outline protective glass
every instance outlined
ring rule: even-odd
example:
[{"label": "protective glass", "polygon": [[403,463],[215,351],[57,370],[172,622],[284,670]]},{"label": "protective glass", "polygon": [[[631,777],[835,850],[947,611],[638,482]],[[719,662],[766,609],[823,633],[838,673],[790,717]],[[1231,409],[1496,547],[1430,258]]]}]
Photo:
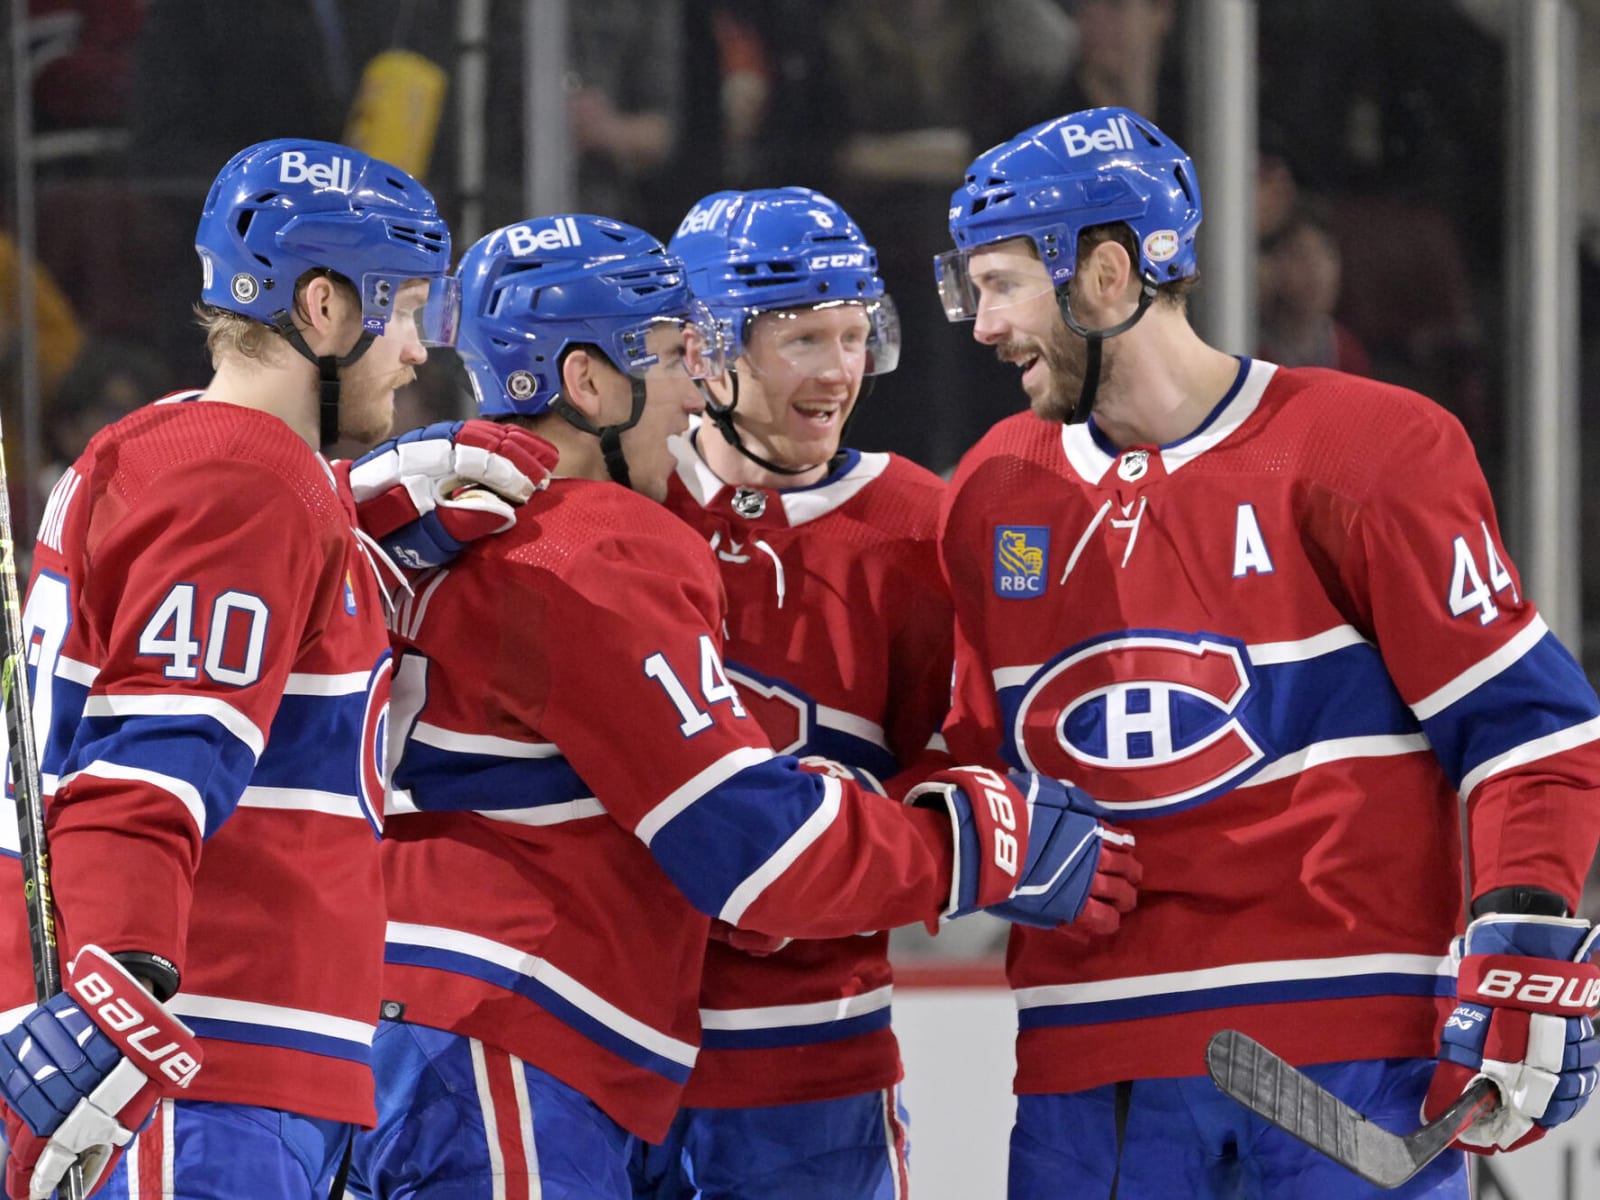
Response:
[{"label": "protective glass", "polygon": [[703,303],[696,300],[685,314],[647,318],[613,332],[611,350],[613,359],[632,377],[643,379],[649,374],[664,369],[681,369],[693,380],[720,378],[725,368],[725,353],[712,316]]},{"label": "protective glass", "polygon": [[454,276],[420,278],[371,273],[362,276],[361,293],[364,330],[381,336],[391,320],[410,322],[414,327],[421,344],[427,347],[454,346],[459,328],[461,307],[460,280]]},{"label": "protective glass", "polygon": [[[952,322],[976,319],[981,304],[990,309],[1005,308],[1026,302],[1053,291],[1052,281],[1043,263],[1026,254],[994,252],[988,247],[950,251],[934,257],[934,266],[937,286],[947,319]],[[974,254],[981,255],[974,276],[971,259]]]},{"label": "protective glass", "polygon": [[[897,309],[888,295],[869,301],[834,301],[796,308],[753,310],[745,326],[744,350],[748,352],[759,321],[767,323],[761,338],[762,351],[773,353],[798,375],[811,379],[861,360],[863,377],[885,374],[897,367],[901,346],[901,327]],[[865,324],[850,323],[843,327],[807,319],[814,313],[839,312],[856,309],[867,317]]]}]

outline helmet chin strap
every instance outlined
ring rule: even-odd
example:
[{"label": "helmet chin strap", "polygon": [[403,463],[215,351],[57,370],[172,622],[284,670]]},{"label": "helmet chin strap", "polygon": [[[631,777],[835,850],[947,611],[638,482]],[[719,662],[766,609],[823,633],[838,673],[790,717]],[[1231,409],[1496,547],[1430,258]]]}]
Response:
[{"label": "helmet chin strap", "polygon": [[319,435],[321,448],[326,449],[339,440],[340,432],[339,414],[341,390],[340,369],[354,363],[368,350],[375,339],[375,334],[364,330],[349,353],[343,356],[317,355],[309,346],[287,311],[281,311],[272,318],[272,325],[297,352],[317,367],[319,376]]},{"label": "helmet chin strap", "polygon": [[[723,405],[714,400],[709,389],[702,382],[700,386],[705,405],[705,413],[716,426],[727,443],[743,457],[770,472],[787,477],[799,477],[816,469],[815,465],[796,468],[780,465],[758,454],[746,445],[735,421],[734,414],[738,403],[739,377],[736,371],[729,371],[732,392],[729,404]],[[869,376],[864,378],[851,412],[841,427],[839,445],[842,451],[845,437],[862,401],[870,394],[873,379]]]},{"label": "helmet chin strap", "polygon": [[1103,343],[1106,338],[1117,336],[1132,328],[1143,316],[1156,296],[1156,281],[1147,274],[1141,277],[1141,290],[1135,311],[1127,318],[1114,326],[1103,329],[1090,329],[1077,320],[1071,310],[1069,290],[1070,280],[1056,288],[1058,307],[1064,322],[1072,332],[1085,339],[1087,346],[1083,384],[1073,412],[1067,424],[1084,423],[1092,411],[1096,400],[1101,372]]},{"label": "helmet chin strap", "polygon": [[630,473],[621,442],[622,434],[636,426],[642,417],[647,397],[646,383],[629,375],[632,404],[630,416],[626,423],[597,426],[562,395],[557,395],[550,407],[572,426],[599,439],[603,460],[611,480],[624,487],[632,488]]}]

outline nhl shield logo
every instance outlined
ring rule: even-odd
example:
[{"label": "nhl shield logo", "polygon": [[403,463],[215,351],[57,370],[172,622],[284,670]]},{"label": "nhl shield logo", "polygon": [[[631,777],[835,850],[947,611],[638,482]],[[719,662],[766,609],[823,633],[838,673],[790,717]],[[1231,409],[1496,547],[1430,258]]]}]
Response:
[{"label": "nhl shield logo", "polygon": [[734,493],[731,499],[731,506],[740,516],[753,520],[764,515],[767,504],[766,493],[759,489],[741,485]]},{"label": "nhl shield logo", "polygon": [[1140,449],[1133,449],[1125,452],[1119,461],[1117,472],[1118,476],[1128,482],[1137,481],[1148,472],[1150,455],[1148,451]]},{"label": "nhl shield logo", "polygon": [[1048,567],[1050,532],[1046,526],[1000,526],[995,529],[993,581],[994,593],[1001,598],[1020,599],[1038,598],[1044,594]]}]

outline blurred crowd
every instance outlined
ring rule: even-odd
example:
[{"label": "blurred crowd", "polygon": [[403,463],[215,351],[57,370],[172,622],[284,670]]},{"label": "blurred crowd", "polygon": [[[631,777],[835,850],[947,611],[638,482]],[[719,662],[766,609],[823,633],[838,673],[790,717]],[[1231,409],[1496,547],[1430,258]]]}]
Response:
[{"label": "blurred crowd", "polygon": [[[715,188],[806,184],[839,200],[875,244],[905,326],[903,358],[863,405],[852,440],[947,471],[984,428],[1019,404],[1011,372],[946,325],[932,284],[931,255],[947,246],[947,199],[974,154],[1018,128],[1088,105],[1126,104],[1188,146],[1192,2],[1168,0],[587,0],[569,5],[565,125],[576,159],[574,208],[625,219],[666,238],[691,201]],[[499,0],[28,0],[39,262],[35,280],[49,464],[9,463],[29,484],[22,508],[37,518],[39,499],[96,428],[150,397],[207,377],[183,318],[199,287],[189,228],[207,182],[239,146],[288,134],[346,141],[397,129],[453,225],[471,203],[482,225],[459,240],[524,216],[524,23],[532,4]],[[1420,388],[1467,426],[1497,492],[1505,470],[1506,0],[1273,0],[1259,5],[1258,345],[1232,348],[1290,365],[1325,364]],[[1600,296],[1600,0],[1574,0],[1580,31],[1584,315],[1594,316]],[[15,412],[17,247],[9,232],[18,156],[7,121],[0,220],[0,406],[9,431]],[[467,401],[449,355],[439,355],[410,389],[401,423],[458,414]],[[487,79],[481,120],[456,115],[468,58]],[[1584,397],[1600,395],[1600,320],[1584,325]],[[1600,604],[1600,563],[1585,583],[1591,612]],[[1586,489],[1586,510],[1600,520],[1599,487]],[[480,14],[489,36],[470,32]]]}]

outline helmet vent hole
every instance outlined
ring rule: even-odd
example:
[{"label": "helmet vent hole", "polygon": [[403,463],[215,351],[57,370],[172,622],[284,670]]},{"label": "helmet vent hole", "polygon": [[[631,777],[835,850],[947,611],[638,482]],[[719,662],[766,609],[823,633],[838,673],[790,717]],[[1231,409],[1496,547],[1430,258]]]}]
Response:
[{"label": "helmet vent hole", "polygon": [[1188,200],[1192,206],[1195,202],[1195,195],[1187,172],[1182,165],[1175,165],[1174,173]]}]

